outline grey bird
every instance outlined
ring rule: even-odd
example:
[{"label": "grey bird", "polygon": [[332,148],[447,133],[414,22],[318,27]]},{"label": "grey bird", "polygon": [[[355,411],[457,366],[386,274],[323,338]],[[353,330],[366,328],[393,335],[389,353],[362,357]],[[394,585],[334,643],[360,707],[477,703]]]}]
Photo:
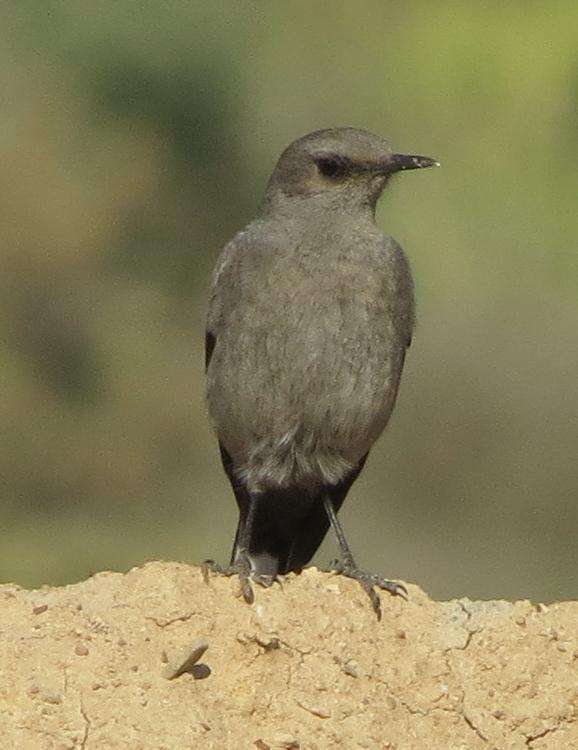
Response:
[{"label": "grey bird", "polygon": [[387,424],[395,402],[407,348],[411,342],[414,319],[413,283],[408,262],[400,246],[375,225],[375,205],[393,173],[438,165],[434,158],[394,153],[385,138],[354,128],[317,130],[295,141],[284,150],[269,180],[259,215],[224,248],[215,270],[206,331],[207,401],[210,415],[218,437],[223,464],[237,499],[239,518],[230,567],[223,569],[210,560],[206,566],[227,574],[239,573],[245,600],[254,601],[250,580],[269,586],[279,575],[300,570],[309,562],[332,525],[340,545],[341,558],[333,564],[333,569],[360,582],[370,597],[379,618],[381,605],[375,587],[405,595],[404,586],[358,569],[336,516],[370,449]]}]

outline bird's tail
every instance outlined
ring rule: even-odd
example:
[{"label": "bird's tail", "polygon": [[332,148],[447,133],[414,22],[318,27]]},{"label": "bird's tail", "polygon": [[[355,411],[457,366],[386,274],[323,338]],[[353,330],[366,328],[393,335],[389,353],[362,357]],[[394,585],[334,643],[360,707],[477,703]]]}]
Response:
[{"label": "bird's tail", "polygon": [[[246,497],[245,512],[241,510],[232,556],[233,563],[241,549],[247,554],[251,564],[252,573],[257,576],[274,576],[289,572],[296,567],[291,567],[296,540],[301,539],[304,525],[311,514],[311,503],[316,503],[316,498],[294,490],[270,490]],[[321,503],[321,515],[310,528],[316,531],[315,538],[317,543],[310,541],[311,553],[303,565],[311,558],[327,532],[327,518]],[[305,557],[300,554],[299,559]]]},{"label": "bird's tail", "polygon": [[317,488],[314,493],[294,488],[270,490],[252,496],[238,484],[234,488],[240,510],[240,517],[232,555],[233,561],[242,545],[250,558],[253,574],[273,577],[302,569],[310,561],[326,536],[330,523],[322,501],[328,494],[337,513],[349,490],[364,465],[366,455],[340,483]]}]

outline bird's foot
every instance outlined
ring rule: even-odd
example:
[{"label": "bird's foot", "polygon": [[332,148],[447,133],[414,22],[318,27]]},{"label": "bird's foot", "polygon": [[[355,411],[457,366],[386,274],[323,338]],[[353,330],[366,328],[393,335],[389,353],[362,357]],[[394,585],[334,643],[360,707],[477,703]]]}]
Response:
[{"label": "bird's foot", "polygon": [[376,615],[378,620],[381,620],[381,606],[380,599],[376,591],[377,588],[384,590],[395,596],[402,596],[402,598],[407,599],[407,591],[404,585],[393,581],[388,580],[378,575],[365,572],[359,569],[353,559],[344,559],[342,560],[334,560],[329,567],[329,571],[339,574],[357,581],[362,587],[369,597],[373,609]]},{"label": "bird's foot", "polygon": [[262,574],[257,574],[251,571],[251,565],[247,554],[240,551],[238,551],[234,562],[228,566],[224,567],[212,560],[205,560],[201,566],[201,571],[204,581],[208,584],[210,572],[228,577],[235,575],[239,576],[240,593],[247,604],[252,604],[254,601],[254,594],[251,582],[256,583],[264,587],[270,587],[278,579],[274,576]]},{"label": "bird's foot", "polygon": [[238,556],[234,563],[224,567],[212,560],[207,560],[202,563],[201,570],[204,580],[208,585],[209,579],[209,574],[212,573],[229,577],[235,575],[239,576],[240,591],[243,598],[248,604],[252,604],[254,600],[254,593],[251,585],[250,576],[250,566],[247,559]]}]

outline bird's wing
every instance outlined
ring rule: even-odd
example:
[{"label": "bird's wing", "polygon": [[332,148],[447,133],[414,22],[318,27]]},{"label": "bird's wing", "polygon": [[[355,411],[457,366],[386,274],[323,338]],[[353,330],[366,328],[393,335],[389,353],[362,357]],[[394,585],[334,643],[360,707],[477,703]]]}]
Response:
[{"label": "bird's wing", "polygon": [[230,273],[234,255],[237,249],[238,242],[236,237],[224,249],[215,267],[211,292],[208,309],[205,337],[205,370],[208,369],[217,340],[218,333],[222,324],[223,308],[227,306],[227,298],[231,292],[232,282],[227,283],[227,277]]},{"label": "bird's wing", "polygon": [[385,242],[383,246],[387,254],[394,263],[390,266],[395,282],[394,309],[400,340],[404,341],[406,349],[411,345],[413,332],[415,324],[415,309],[413,281],[408,259],[400,245],[392,237],[384,236]]},{"label": "bird's wing", "polygon": [[208,369],[213,351],[216,343],[216,335],[212,331],[207,328],[205,335],[205,371]]},{"label": "bird's wing", "polygon": [[212,354],[221,334],[224,330],[233,311],[237,308],[247,279],[252,277],[252,268],[260,268],[264,259],[271,255],[272,243],[270,238],[263,238],[259,221],[255,221],[240,232],[225,246],[217,262],[214,272],[207,317],[205,350],[206,354],[206,367],[208,368]]}]

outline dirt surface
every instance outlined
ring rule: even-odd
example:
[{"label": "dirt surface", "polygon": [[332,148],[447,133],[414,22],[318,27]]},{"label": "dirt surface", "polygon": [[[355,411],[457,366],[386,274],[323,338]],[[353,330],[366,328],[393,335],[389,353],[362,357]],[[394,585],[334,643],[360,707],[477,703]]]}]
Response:
[{"label": "dirt surface", "polygon": [[2,585],[0,668],[0,748],[23,750],[98,750],[269,749],[474,750],[478,748],[554,750],[578,748],[578,601],[538,607],[528,602],[435,602],[410,584],[408,601],[382,594],[383,619],[378,623],[362,590],[352,581],[310,569],[269,589],[258,588],[252,607],[237,598],[238,580],[212,576],[207,586],[197,567],[157,561],[123,574],[104,572],[73,586],[27,591],[13,585]]}]

